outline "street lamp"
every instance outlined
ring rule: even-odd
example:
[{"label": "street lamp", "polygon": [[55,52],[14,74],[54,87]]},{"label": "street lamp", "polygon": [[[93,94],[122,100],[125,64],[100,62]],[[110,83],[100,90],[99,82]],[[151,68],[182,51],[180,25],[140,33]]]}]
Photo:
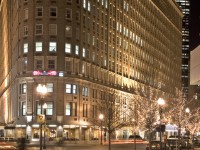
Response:
[{"label": "street lamp", "polygon": [[[41,115],[42,113],[42,105],[44,102],[44,97],[47,92],[47,89],[45,85],[38,84],[37,89],[36,87],[37,92],[41,95],[40,101],[41,111]],[[42,150],[42,123],[40,123],[40,150]]]},{"label": "street lamp", "polygon": [[162,134],[161,127],[162,113],[162,107],[165,103],[164,99],[160,98],[159,98],[157,102],[159,106],[159,110],[160,120],[160,149],[162,149]]},{"label": "street lamp", "polygon": [[44,133],[44,142],[43,149],[46,149],[46,145],[45,141],[46,135],[46,114],[47,104],[45,102],[43,105],[44,112],[45,120]]},{"label": "street lamp", "polygon": [[99,114],[99,118],[101,122],[101,146],[102,144],[102,121],[104,117],[103,114]]}]

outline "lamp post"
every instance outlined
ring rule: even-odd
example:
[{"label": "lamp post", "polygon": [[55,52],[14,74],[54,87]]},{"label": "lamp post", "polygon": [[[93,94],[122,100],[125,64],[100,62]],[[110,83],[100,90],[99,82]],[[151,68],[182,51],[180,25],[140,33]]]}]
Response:
[{"label": "lamp post", "polygon": [[101,115],[100,113],[99,118],[101,122],[101,146],[102,144],[102,121],[104,117],[102,113]]},{"label": "lamp post", "polygon": [[159,98],[157,102],[159,106],[159,110],[160,120],[160,149],[162,149],[162,134],[161,127],[162,113],[162,107],[165,103],[164,99],[160,98]]},{"label": "lamp post", "polygon": [[[41,115],[42,113],[42,105],[44,102],[44,97],[47,92],[47,89],[45,85],[38,84],[37,89],[36,89],[39,94],[41,95],[40,101],[41,111]],[[40,123],[40,150],[42,150],[42,123]]]},{"label": "lamp post", "polygon": [[44,133],[44,142],[43,149],[46,149],[46,142],[45,144],[46,139],[45,141],[46,135],[46,114],[47,104],[45,102],[43,105],[44,112],[45,120]]}]

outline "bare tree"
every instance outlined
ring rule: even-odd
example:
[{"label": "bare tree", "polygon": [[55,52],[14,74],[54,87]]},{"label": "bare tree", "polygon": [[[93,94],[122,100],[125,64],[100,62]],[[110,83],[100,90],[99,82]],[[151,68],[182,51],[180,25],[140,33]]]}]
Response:
[{"label": "bare tree", "polygon": [[[111,149],[111,136],[114,136],[115,131],[122,128],[127,126],[128,125],[127,116],[127,99],[125,98],[123,98],[120,100],[115,93],[115,91],[111,91],[106,90],[102,91],[102,95],[98,102],[96,102],[97,108],[97,115],[101,113],[102,113],[104,117],[103,120],[102,124],[104,127],[104,128],[108,134],[108,136],[109,150]],[[90,118],[90,121],[97,125],[99,125],[99,121],[97,121],[98,116],[97,116],[93,118]]]}]

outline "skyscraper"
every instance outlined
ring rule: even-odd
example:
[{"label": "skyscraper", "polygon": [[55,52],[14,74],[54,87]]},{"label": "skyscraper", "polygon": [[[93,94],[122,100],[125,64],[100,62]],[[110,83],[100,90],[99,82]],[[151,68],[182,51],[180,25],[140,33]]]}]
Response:
[{"label": "skyscraper", "polygon": [[[2,0],[0,14],[0,49],[1,53],[0,58],[0,73],[0,79],[1,83],[0,90],[0,122],[9,123],[20,129],[15,131],[15,137],[26,136],[33,141],[38,141],[39,127],[37,116],[42,113],[42,102],[47,103],[46,116],[49,130],[47,134],[48,138],[63,137],[68,139],[89,140],[99,137],[98,133],[98,128],[89,120],[92,118],[97,118],[98,114],[104,111],[100,109],[98,104],[108,99],[114,99],[113,106],[118,106],[125,110],[130,101],[137,96],[148,101],[149,90],[154,91],[154,99],[163,96],[170,100],[175,94],[175,88],[181,88],[180,68],[181,64],[182,14],[175,1],[169,0],[162,1],[156,0],[136,0],[132,1],[124,0],[56,0]],[[38,85],[46,85],[48,94],[40,96],[36,91]],[[129,132],[127,129],[119,133],[118,137],[128,136]],[[12,131],[5,130],[4,136],[10,134],[14,135]],[[122,121],[126,121],[126,114],[123,114]]]},{"label": "skyscraper", "polygon": [[189,63],[190,57],[189,40],[189,25],[190,7],[190,1],[188,0],[176,0],[176,1],[179,5],[181,8],[184,15],[182,23],[182,89],[184,93],[186,98],[188,98],[189,88]]}]

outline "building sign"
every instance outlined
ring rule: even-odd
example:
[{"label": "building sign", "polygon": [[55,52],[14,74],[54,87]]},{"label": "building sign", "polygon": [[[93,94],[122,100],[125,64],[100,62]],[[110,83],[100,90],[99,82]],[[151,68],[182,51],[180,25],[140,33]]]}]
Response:
[{"label": "building sign", "polygon": [[36,76],[56,76],[57,75],[57,71],[51,70],[47,71],[43,71],[37,70],[38,71],[33,71],[33,75]]},{"label": "building sign", "polygon": [[37,114],[37,123],[44,123],[45,119],[45,115],[43,115],[39,114],[38,116]]}]

